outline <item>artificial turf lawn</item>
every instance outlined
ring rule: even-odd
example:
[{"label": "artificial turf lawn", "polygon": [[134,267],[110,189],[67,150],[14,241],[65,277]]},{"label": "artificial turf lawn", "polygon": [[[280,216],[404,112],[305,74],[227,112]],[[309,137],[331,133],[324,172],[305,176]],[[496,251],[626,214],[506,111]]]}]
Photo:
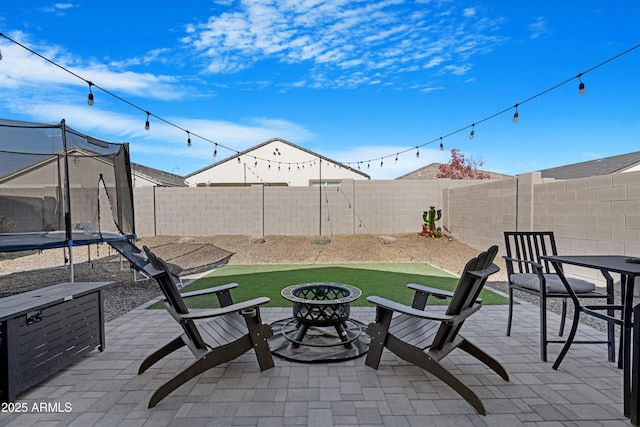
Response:
[{"label": "artificial turf lawn", "polygon": [[[261,296],[269,297],[271,301],[265,306],[276,307],[288,307],[292,304],[281,296],[281,289],[291,285],[313,282],[332,282],[348,284],[360,288],[363,294],[361,298],[351,303],[352,306],[372,306],[366,300],[367,296],[378,295],[410,306],[415,293],[405,286],[409,283],[416,283],[444,290],[453,291],[459,280],[456,276],[425,264],[412,263],[374,264],[358,264],[304,265],[298,264],[276,265],[228,265],[221,267],[183,288],[183,292],[195,291],[233,282],[238,283],[238,287],[231,290],[232,299],[237,302]],[[188,308],[209,308],[218,306],[216,295],[207,295],[185,299]],[[506,298],[483,288],[480,296],[485,304],[492,305],[508,303]],[[429,304],[447,304],[449,300],[440,300],[431,298]],[[162,308],[162,303],[156,303],[149,308]]]}]

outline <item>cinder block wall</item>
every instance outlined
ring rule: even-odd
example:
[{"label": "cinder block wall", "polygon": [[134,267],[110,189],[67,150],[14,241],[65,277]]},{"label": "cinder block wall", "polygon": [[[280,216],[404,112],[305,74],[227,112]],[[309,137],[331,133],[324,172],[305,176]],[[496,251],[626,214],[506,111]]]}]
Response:
[{"label": "cinder block wall", "polygon": [[[506,230],[535,231],[551,230],[555,233],[559,254],[617,254],[640,257],[640,171],[568,180],[544,182],[537,172],[505,180],[481,183],[473,187],[447,190],[451,222],[450,226],[456,238],[479,250],[497,242],[504,253],[502,232]],[[600,285],[604,285],[604,279],[596,270],[567,266],[565,271],[571,275],[596,281]]]},{"label": "cinder block wall", "polygon": [[[215,235],[219,234],[259,236],[272,235],[324,235],[369,233],[374,234],[420,232],[423,212],[433,205],[442,210],[443,216],[438,225],[447,227],[455,238],[477,249],[483,249],[498,243],[503,254],[503,232],[507,230],[550,230],[555,232],[559,252],[563,254],[620,254],[640,257],[640,171],[561,181],[544,181],[538,172],[501,180],[473,181],[434,180],[344,181],[341,187],[261,187],[139,188],[135,190],[136,229],[139,236],[158,235]],[[602,280],[593,270],[573,271],[567,266],[568,272],[596,280]]]},{"label": "cinder block wall", "polygon": [[[421,232],[422,213],[432,205],[442,210],[443,189],[473,185],[474,181],[454,181],[450,180],[422,181],[415,180],[373,181],[344,180],[341,187],[265,187],[257,185],[249,187],[138,188],[133,192],[137,236],[164,235],[201,236],[208,235],[329,235],[340,234]],[[448,213],[443,209],[443,221]]]},{"label": "cinder block wall", "polygon": [[518,215],[516,199],[518,195],[519,178],[485,181],[472,186],[461,188],[449,189],[445,191],[447,203],[445,206],[448,213],[446,224],[454,237],[473,247],[480,249],[485,249],[492,245],[503,242],[503,230],[515,230]]}]

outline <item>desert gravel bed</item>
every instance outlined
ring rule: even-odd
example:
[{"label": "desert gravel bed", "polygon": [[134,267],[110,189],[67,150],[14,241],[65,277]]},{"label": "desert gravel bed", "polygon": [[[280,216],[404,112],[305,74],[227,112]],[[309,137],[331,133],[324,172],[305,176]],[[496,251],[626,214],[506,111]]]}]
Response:
[{"label": "desert gravel bed", "polygon": [[[169,263],[177,274],[187,280],[196,274],[209,270],[222,261],[230,264],[313,263],[412,262],[427,263],[456,274],[460,274],[467,260],[477,255],[478,251],[456,240],[425,238],[416,233],[376,235],[363,234],[331,236],[328,244],[314,244],[312,236],[266,236],[262,238],[254,238],[246,236],[212,236],[202,237],[158,236],[139,239],[136,244],[141,248],[145,244]],[[120,256],[106,244],[74,248],[72,255],[74,262],[74,276],[76,281],[111,281],[115,283],[105,290],[105,314],[107,322],[136,307],[160,296],[159,289],[153,280],[136,281],[126,262],[121,262]],[[5,254],[0,260],[0,297],[6,296],[69,280],[70,275],[67,250],[56,249],[39,252]],[[502,270],[493,276],[487,286],[504,293],[507,289],[503,260],[496,260]],[[605,323],[583,315],[584,322],[604,331]],[[560,313],[558,301],[551,301],[548,307],[550,311]],[[537,300],[526,294],[518,294],[517,297],[535,304]]]}]

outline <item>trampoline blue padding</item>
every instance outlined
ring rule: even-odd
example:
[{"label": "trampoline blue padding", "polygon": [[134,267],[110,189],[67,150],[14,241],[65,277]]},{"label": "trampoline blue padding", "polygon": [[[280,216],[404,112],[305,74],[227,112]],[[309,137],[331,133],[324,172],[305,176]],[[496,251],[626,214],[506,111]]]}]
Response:
[{"label": "trampoline blue padding", "polygon": [[61,248],[70,246],[79,246],[102,242],[125,240],[131,237],[117,233],[110,232],[94,233],[88,233],[82,230],[72,231],[72,240],[67,241],[65,231],[32,232],[30,233],[0,233],[0,252],[9,252],[31,250],[39,250]]}]

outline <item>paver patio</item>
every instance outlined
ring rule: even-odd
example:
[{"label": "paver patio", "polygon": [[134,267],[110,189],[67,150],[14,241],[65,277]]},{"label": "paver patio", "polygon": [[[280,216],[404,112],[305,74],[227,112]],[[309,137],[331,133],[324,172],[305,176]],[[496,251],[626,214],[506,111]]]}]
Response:
[{"label": "paver patio", "polygon": [[[538,307],[525,303],[518,307],[520,323],[514,325],[511,338],[505,336],[507,306],[485,306],[464,325],[462,333],[500,361],[510,374],[510,382],[504,381],[473,358],[456,349],[443,363],[479,394],[487,409],[487,417],[478,415],[473,408],[442,382],[386,352],[378,371],[365,366],[363,358],[331,364],[302,364],[275,358],[276,368],[260,373],[252,353],[220,367],[209,370],[168,396],[154,409],[147,409],[148,398],[158,386],[193,361],[191,353],[186,349],[176,352],[141,375],[137,375],[138,366],[146,355],[180,333],[179,327],[164,310],[148,310],[140,307],[106,324],[107,348],[101,353],[97,351],[46,381],[18,396],[18,402],[27,408],[27,413],[0,413],[0,426],[240,426],[519,426],[629,426],[622,412],[622,371],[608,361],[604,345],[574,345],[558,371],[550,369],[560,345],[551,346],[550,362],[539,361],[538,338]],[[289,308],[267,308],[262,310],[263,320],[269,323],[292,315]],[[374,317],[374,309],[354,307],[352,317],[367,323]],[[579,332],[584,337],[604,336],[603,332],[581,325]],[[60,412],[37,412],[32,409],[44,403]],[[549,313],[550,330],[557,330],[559,316]]]}]

